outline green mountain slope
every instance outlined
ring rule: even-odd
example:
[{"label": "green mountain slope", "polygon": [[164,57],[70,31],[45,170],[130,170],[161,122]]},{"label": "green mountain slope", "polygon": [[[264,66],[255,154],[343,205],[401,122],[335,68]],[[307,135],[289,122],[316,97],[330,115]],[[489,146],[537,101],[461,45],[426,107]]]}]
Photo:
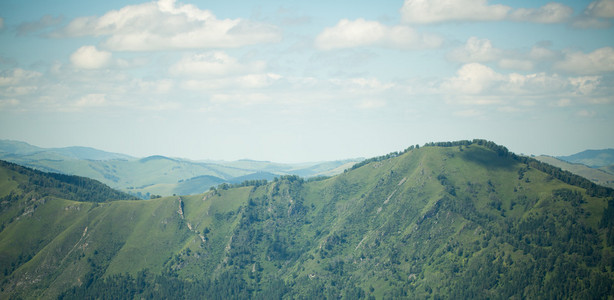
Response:
[{"label": "green mountain slope", "polygon": [[[245,298],[351,299],[364,298],[605,298],[614,296],[614,192],[570,173],[532,159],[513,155],[504,148],[482,140],[440,143],[368,160],[353,169],[331,178],[306,180],[295,176],[285,176],[272,182],[252,181],[250,185],[231,187],[225,184],[202,195],[170,197],[144,201],[117,201],[101,203],[84,203],[43,196],[37,208],[7,222],[0,234],[0,256],[3,260],[1,297],[41,295],[45,298],[87,298],[95,295],[113,298],[205,298],[222,299]],[[17,183],[9,176],[0,182],[3,191],[14,189]]]},{"label": "green mountain slope", "polygon": [[[155,155],[139,159],[121,154],[112,153],[86,147],[42,148],[16,141],[0,140],[0,159],[44,171],[82,176],[98,180],[114,188],[119,189],[144,198],[148,198],[150,194],[164,195],[169,196],[175,194],[196,194],[204,192],[222,182],[234,183],[245,178],[267,179],[276,176],[294,174],[307,177],[323,175],[333,175],[338,174],[359,160],[349,160],[318,163],[286,164],[260,161],[242,160],[231,162],[213,161],[201,162]],[[211,180],[203,180],[205,176]]]},{"label": "green mountain slope", "polygon": [[[614,188],[614,172],[608,172],[608,167],[602,167],[598,169],[592,168],[587,166],[583,164],[575,163],[571,163],[549,156],[542,155],[534,158],[538,160],[562,169],[566,170],[595,182],[597,184],[611,188]],[[610,166],[610,168],[614,168],[614,166]]]}]

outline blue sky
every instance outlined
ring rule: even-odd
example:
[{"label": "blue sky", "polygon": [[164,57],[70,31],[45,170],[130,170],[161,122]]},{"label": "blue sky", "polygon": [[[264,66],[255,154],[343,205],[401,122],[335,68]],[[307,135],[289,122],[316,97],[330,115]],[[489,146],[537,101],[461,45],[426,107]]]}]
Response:
[{"label": "blue sky", "polygon": [[315,161],[380,155],[425,142],[480,138],[491,139],[517,153],[567,155],[587,149],[614,148],[614,0],[549,2],[545,1],[430,0],[382,1],[87,1],[4,1],[0,2],[0,138],[20,140],[43,147],[86,146],[138,156],[157,154],[195,159],[253,159],[286,162]]}]

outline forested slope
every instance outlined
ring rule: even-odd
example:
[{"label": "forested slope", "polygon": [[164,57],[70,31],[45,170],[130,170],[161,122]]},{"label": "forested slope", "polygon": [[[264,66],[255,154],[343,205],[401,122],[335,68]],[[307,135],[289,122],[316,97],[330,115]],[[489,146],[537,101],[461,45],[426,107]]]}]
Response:
[{"label": "forested slope", "polygon": [[[244,298],[289,298],[310,299],[333,298],[425,298],[429,297],[484,298],[605,298],[614,296],[614,193],[587,180],[535,160],[518,156],[491,142],[477,140],[426,145],[372,159],[334,177],[308,180],[287,175],[270,182],[257,180],[234,186],[222,185],[202,195],[170,197],[144,201],[118,201],[95,204],[50,198],[31,213],[12,221],[0,234],[0,254],[8,259],[2,265],[16,265],[1,276],[4,296],[29,296],[42,294],[46,297],[83,298],[105,295],[126,298],[201,298],[221,299]],[[41,246],[29,252],[13,240],[20,229],[37,227],[40,222],[59,222],[61,226],[54,232],[38,229]]]}]

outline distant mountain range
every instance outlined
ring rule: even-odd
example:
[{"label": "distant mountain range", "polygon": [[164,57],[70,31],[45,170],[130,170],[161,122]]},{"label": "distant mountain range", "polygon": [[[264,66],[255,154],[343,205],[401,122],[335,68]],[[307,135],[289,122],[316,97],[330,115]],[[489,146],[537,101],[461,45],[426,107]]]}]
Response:
[{"label": "distant mountain range", "polygon": [[603,150],[586,150],[572,155],[566,156],[561,156],[557,157],[558,159],[569,162],[574,163],[578,163],[583,164],[592,168],[610,167],[614,165],[614,149],[605,149]]},{"label": "distant mountain range", "polygon": [[556,157],[544,155],[535,157],[536,159],[568,171],[586,178],[598,184],[612,188],[614,188],[614,149],[606,149],[602,150],[588,150],[568,156],[560,156]]},{"label": "distant mountain range", "polygon": [[[222,185],[199,195],[162,197],[149,200],[114,200],[128,196],[87,178],[39,172],[10,163],[0,162],[0,298],[81,299],[509,299],[611,299],[614,295],[614,191],[532,158],[513,154],[506,148],[484,140],[430,143],[366,160],[333,177],[305,179],[287,174],[271,181],[249,179],[240,185]],[[183,166],[185,161],[159,157],[130,161],[130,167]],[[236,170],[223,165],[210,172],[229,172]],[[206,184],[212,177],[202,176],[191,179]],[[105,165],[119,173],[120,163]],[[238,171],[257,163],[245,161]],[[253,178],[272,175],[266,172]]]},{"label": "distant mountain range", "polygon": [[136,158],[128,155],[108,152],[88,147],[42,148],[18,141],[0,140],[0,159],[44,171],[83,176],[98,180],[110,186],[143,198],[148,198],[152,195],[169,196],[175,194],[188,194],[201,193],[221,183],[235,183],[250,179],[272,179],[277,176],[288,175],[298,175],[303,177],[330,176],[340,173],[362,159],[353,159],[323,162],[291,164],[246,160],[229,162],[223,161],[195,161],[178,158],[172,158],[158,155],[142,158]]}]

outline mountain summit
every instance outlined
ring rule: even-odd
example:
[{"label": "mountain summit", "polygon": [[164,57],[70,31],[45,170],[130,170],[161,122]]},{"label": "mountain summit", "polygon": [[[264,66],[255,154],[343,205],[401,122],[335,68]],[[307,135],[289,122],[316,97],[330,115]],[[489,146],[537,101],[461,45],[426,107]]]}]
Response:
[{"label": "mountain summit", "polygon": [[305,180],[296,176],[282,176],[271,181],[254,180],[234,185],[223,184],[203,194],[134,201],[79,202],[23,189],[28,179],[6,168],[0,170],[2,204],[0,242],[2,297],[87,298],[101,295],[125,298],[299,298],[489,298],[605,298],[614,296],[614,191],[530,158],[518,156],[491,142],[475,140],[429,144],[367,160],[334,177]]}]

